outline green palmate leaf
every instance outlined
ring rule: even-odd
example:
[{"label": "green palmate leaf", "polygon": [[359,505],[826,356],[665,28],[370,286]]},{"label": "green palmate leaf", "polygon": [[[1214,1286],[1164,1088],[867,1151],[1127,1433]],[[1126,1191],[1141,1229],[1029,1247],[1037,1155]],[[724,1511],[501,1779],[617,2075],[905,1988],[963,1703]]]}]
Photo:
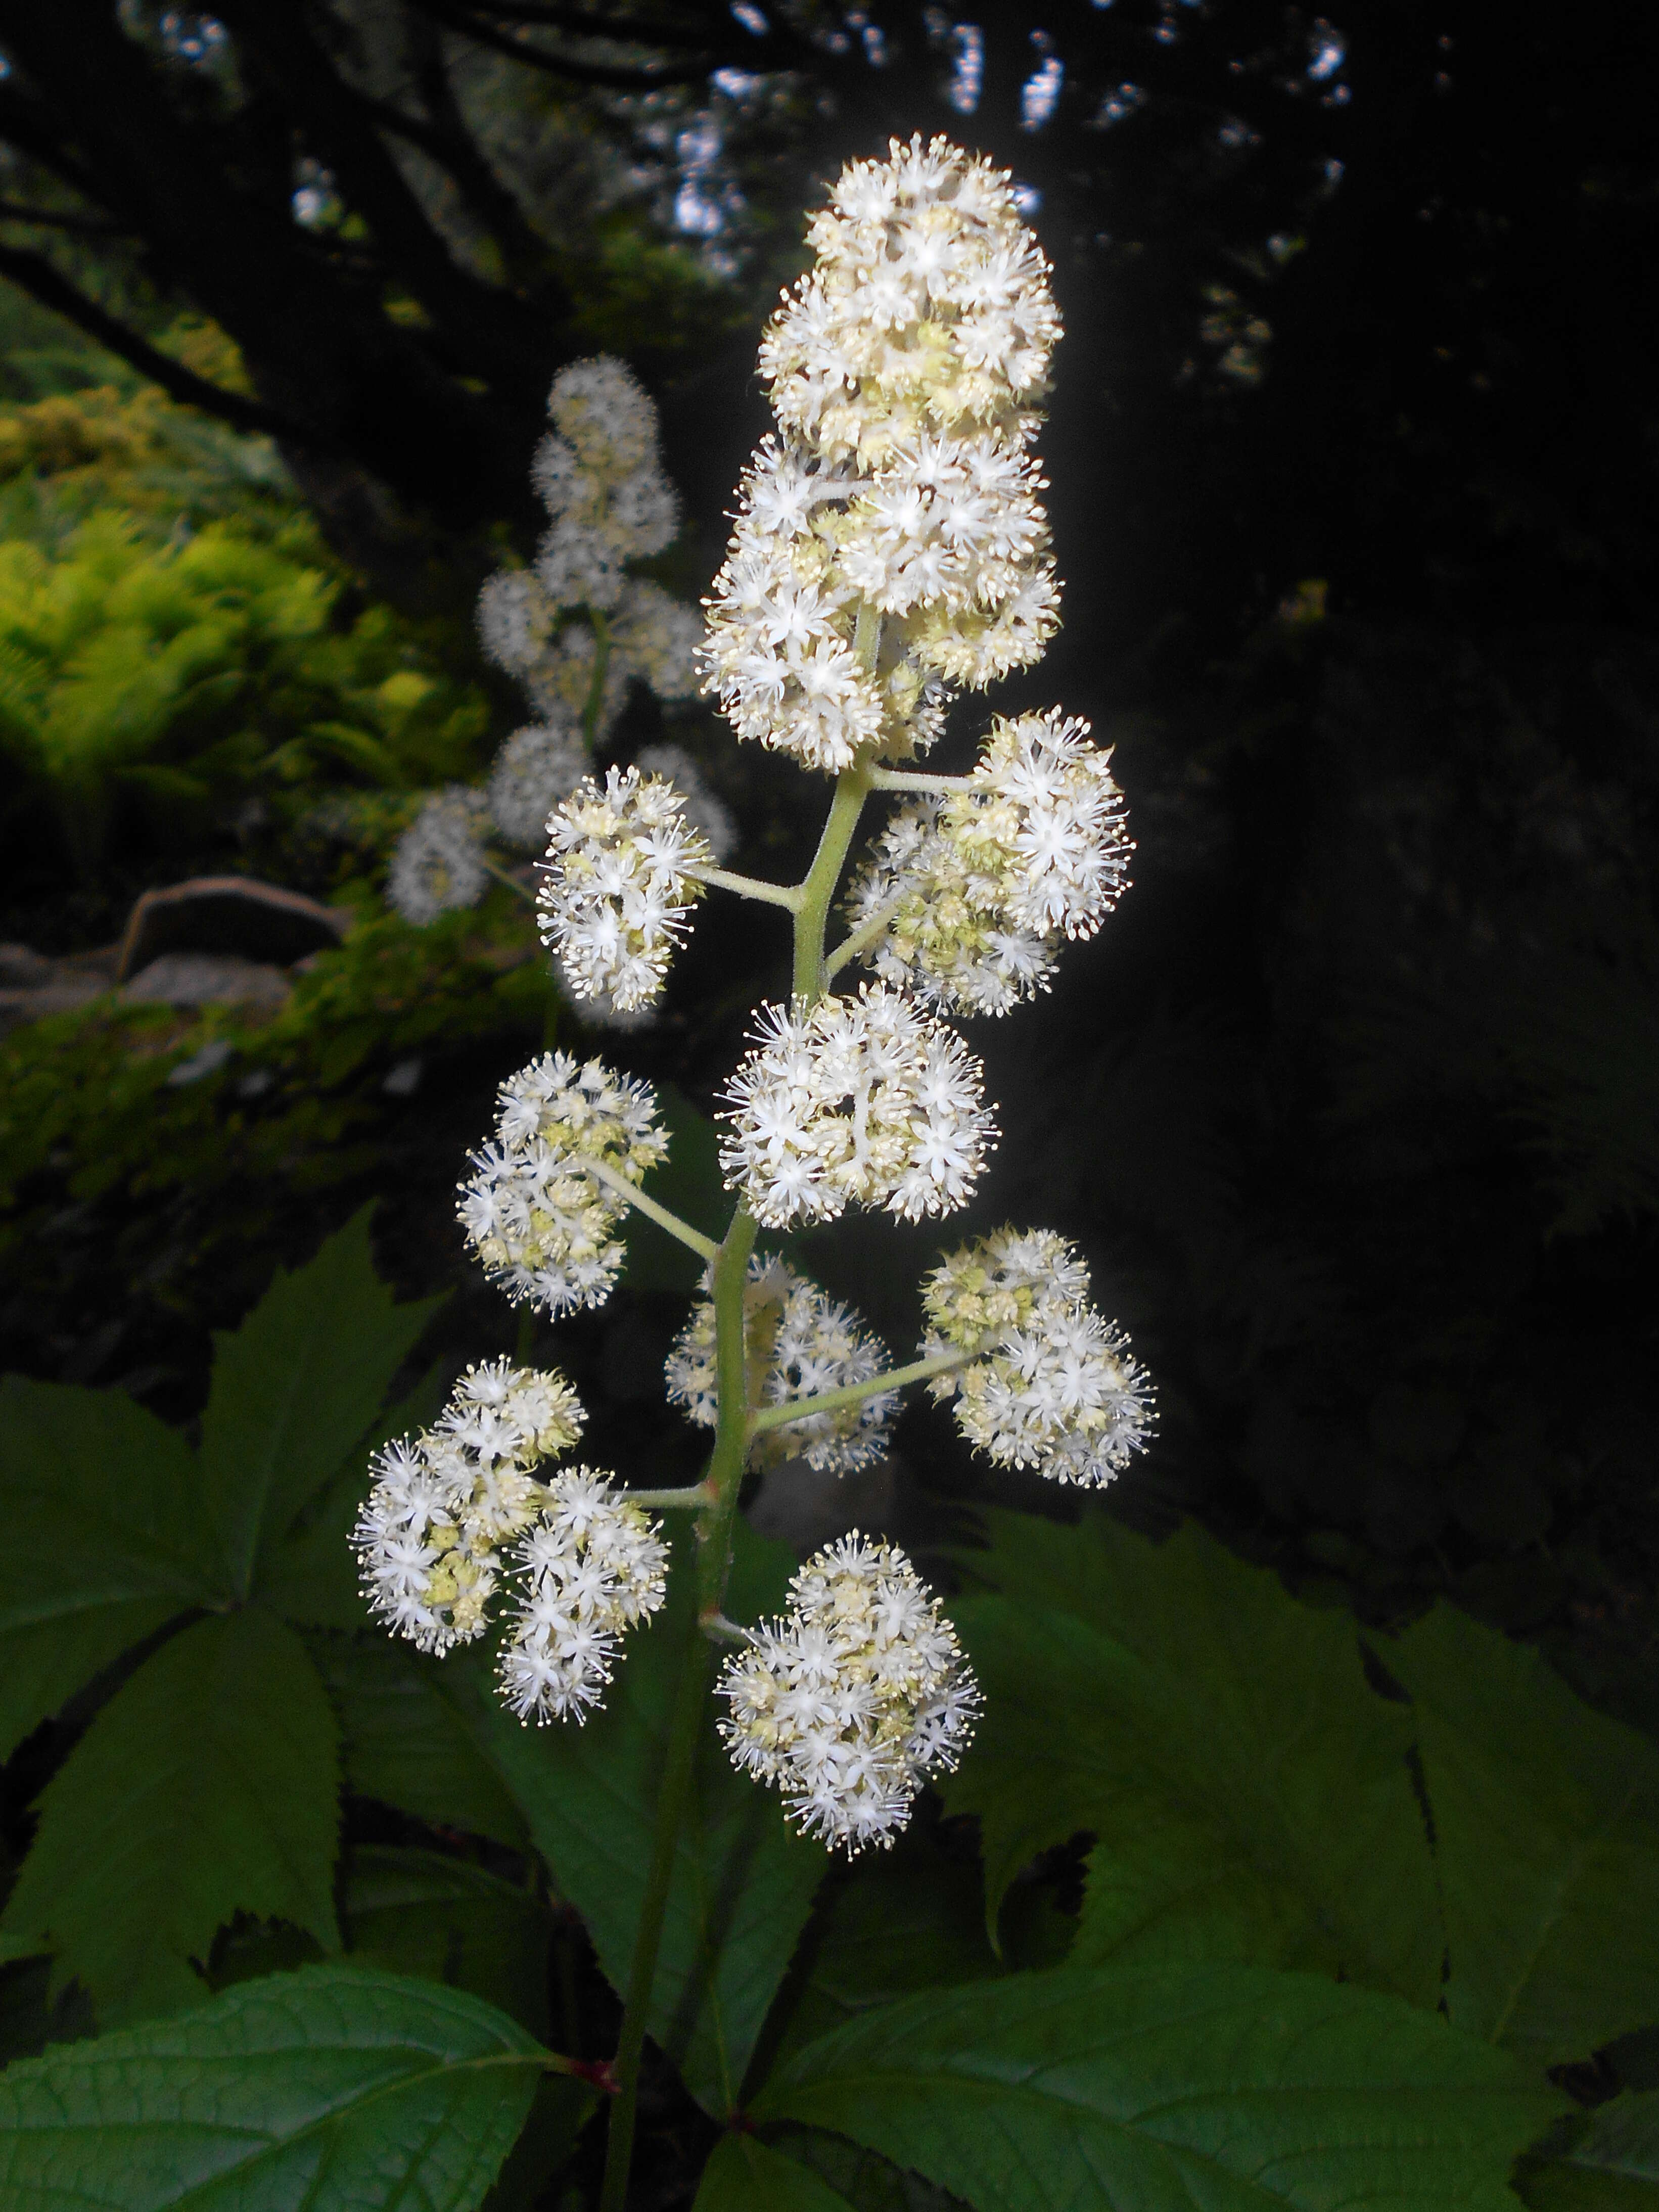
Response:
[{"label": "green palmate leaf", "polygon": [[534,1896],[477,1866],[433,1852],[367,1845],[353,1851],[346,1887],[344,1914],[348,1942],[354,1959],[395,1972],[416,1975],[469,1990],[512,2014],[532,2033],[544,2036],[547,2030],[547,1956],[550,1924],[548,1913]]},{"label": "green palmate leaf", "polygon": [[1659,1750],[1649,1740],[1582,1705],[1540,1656],[1442,1605],[1400,1638],[1378,1647],[1386,1665],[1411,1693],[1434,1832],[1449,1948],[1449,2014],[1461,2027],[1511,2048],[1539,2067],[1588,2055],[1603,2042],[1659,2017]]},{"label": "green palmate leaf", "polygon": [[217,1335],[212,1385],[201,1429],[203,1474],[235,1588],[244,1595],[251,1589],[260,1546],[280,1535],[370,1428],[394,1374],[435,1310],[435,1301],[397,1306],[373,1269],[367,1208],[326,1243],[313,1261],[292,1275],[281,1273],[235,1334]]},{"label": "green palmate leaf", "polygon": [[222,1577],[204,1535],[195,1461],[181,1437],[121,1394],[77,1389],[8,1377],[0,1386],[0,1491],[12,1551],[28,1571],[13,1576],[0,1605],[0,1758],[100,1671],[182,1611],[218,1595]]},{"label": "green palmate leaf", "polygon": [[768,2039],[778,2031],[778,2051],[790,2052],[856,2015],[918,1990],[994,1978],[1019,1967],[1058,1965],[1071,1948],[1076,1923],[1053,1905],[1046,1891],[1033,1887],[1013,1893],[1004,1915],[1002,1957],[994,1952],[987,1933],[980,1869],[948,1857],[915,1823],[890,1852],[872,1852],[836,1869],[819,1896],[792,1975],[787,2021],[769,2021]]},{"label": "green palmate leaf", "polygon": [[446,1396],[441,1368],[434,1365],[411,1392],[382,1413],[321,1493],[287,1532],[264,1547],[257,1563],[252,1588],[261,1600],[295,1626],[359,1632],[369,1627],[370,1618],[351,1542],[352,1531],[370,1485],[369,1460],[378,1446],[432,1425]]},{"label": "green palmate leaf", "polygon": [[406,1645],[373,1637],[350,1642],[337,1637],[313,1635],[307,1645],[334,1703],[342,1731],[343,1771],[347,1789],[438,1826],[487,1837],[515,1850],[527,1850],[530,1839],[525,1820],[497,1770],[441,1686],[449,1680],[441,1662],[424,1662]]},{"label": "green palmate leaf", "polygon": [[524,2120],[544,2054],[514,2022],[465,1994],[359,1968],[321,1966],[238,1986],[190,2015],[53,2051],[0,2075],[0,2200],[13,2212],[466,2212],[478,2204]]},{"label": "green palmate leaf", "polygon": [[59,1979],[75,1974],[89,1990],[104,2024],[178,2008],[201,1996],[202,1984],[189,1962],[205,1960],[216,1930],[238,1912],[290,1920],[330,1949],[337,1946],[331,1885],[337,1831],[337,1730],[325,1694],[297,1638],[271,1617],[252,1608],[187,1626],[149,1657],[102,1711],[42,1796],[40,1830],[3,1916],[6,1933],[45,1942],[56,1954]]},{"label": "green palmate leaf", "polygon": [[705,2168],[694,2212],[850,2212],[847,2200],[807,2168],[764,2145],[751,2134],[732,2134],[720,2140]]},{"label": "green palmate leaf", "polygon": [[1567,2124],[1569,2140],[1546,2154],[1524,2161],[1516,2179],[1516,2191],[1533,2212],[1659,2212],[1659,2090],[1620,2096],[1588,2117]]},{"label": "green palmate leaf", "polygon": [[1194,1528],[1158,1548],[1097,1515],[1079,1528],[998,1516],[997,1548],[964,1561],[1017,1595],[960,1601],[953,1608],[986,1695],[975,1747],[944,1791],[950,1808],[980,1814],[992,1914],[1017,1869],[1037,1852],[1081,1831],[1097,1835],[1075,1955],[1079,1962],[1208,1957],[1330,1971],[1431,2004],[1437,1994],[1443,1947],[1429,1849],[1408,1769],[1411,1716],[1368,1687],[1352,1624],[1296,1605],[1273,1577],[1243,1565]]},{"label": "green palmate leaf", "polygon": [[[702,1740],[694,1803],[681,1830],[648,2027],[699,2100],[717,2114],[734,2107],[746,2064],[828,1863],[823,1850],[787,1831],[776,1798],[733,1771],[711,1727]],[[605,1972],[617,1987],[625,1984],[651,1853],[652,1826],[690,1589],[688,1576],[676,1572],[666,1611],[629,1638],[604,1710],[581,1728],[524,1729],[498,1705],[487,1663],[448,1660],[441,1674],[513,1794],[560,1890],[582,1914]],[[743,1537],[729,1602],[743,1619],[775,1605],[794,1562],[783,1548]]]},{"label": "green palmate leaf", "polygon": [[1353,2211],[1370,2205],[1395,2212],[1514,2212],[1505,2180],[1513,2156],[1563,2103],[1533,2087],[1507,2057],[1397,2000],[1312,1978],[1214,1965],[1131,1970],[1066,1969],[913,1997],[837,2031],[787,2061],[753,2107],[753,2117],[830,2129],[921,2172],[985,2212],[1184,2212]]}]

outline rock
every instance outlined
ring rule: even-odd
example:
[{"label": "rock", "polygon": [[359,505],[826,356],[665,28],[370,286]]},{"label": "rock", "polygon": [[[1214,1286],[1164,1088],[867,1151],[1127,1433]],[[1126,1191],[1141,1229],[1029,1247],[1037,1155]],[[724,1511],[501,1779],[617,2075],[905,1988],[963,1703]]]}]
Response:
[{"label": "rock", "polygon": [[213,1005],[243,1005],[275,1010],[288,1000],[291,987],[278,968],[228,954],[174,951],[161,955],[121,988],[121,999],[130,1003],[158,1003],[179,1007]]},{"label": "rock", "polygon": [[55,974],[55,962],[22,944],[0,944],[0,987],[7,994],[35,989],[52,981]]},{"label": "rock", "polygon": [[93,975],[59,977],[54,973],[54,979],[36,988],[18,989],[0,988],[0,1036],[32,1022],[82,1007],[107,992],[110,985]]},{"label": "rock", "polygon": [[336,948],[343,938],[347,918],[339,911],[296,892],[248,877],[212,875],[146,892],[133,907],[120,950],[118,977],[123,981],[145,972],[164,955],[202,953],[239,957],[243,962],[286,966],[317,951]]}]

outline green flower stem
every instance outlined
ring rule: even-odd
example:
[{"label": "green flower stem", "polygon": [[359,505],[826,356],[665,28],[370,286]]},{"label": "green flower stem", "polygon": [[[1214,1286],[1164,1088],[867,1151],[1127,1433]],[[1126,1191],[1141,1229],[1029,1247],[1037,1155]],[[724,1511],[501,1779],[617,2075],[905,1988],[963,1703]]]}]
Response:
[{"label": "green flower stem", "polygon": [[746,1401],[744,1293],[757,1224],[739,1204],[715,1259],[714,1289],[719,1401],[715,1441],[703,1487],[708,1494],[698,1527],[697,1586],[680,1665],[653,1828],[652,1856],[635,1940],[613,2075],[617,2092],[610,2118],[600,2212],[625,2212],[637,2103],[640,2063],[679,1832],[691,1790],[696,1752],[708,1702],[713,1654],[702,1629],[705,1618],[718,1619],[729,1568],[733,1522],[749,1442]]},{"label": "green flower stem", "polygon": [[870,774],[873,788],[943,797],[970,787],[970,778],[921,772],[890,770],[875,767]]},{"label": "green flower stem", "polygon": [[751,1435],[787,1425],[812,1415],[856,1405],[873,1396],[948,1373],[968,1364],[973,1355],[963,1351],[954,1351],[927,1358],[862,1382],[849,1384],[761,1409],[749,1417]]},{"label": "green flower stem", "polygon": [[885,903],[868,917],[865,922],[849,934],[824,961],[823,970],[826,981],[832,980],[842,967],[876,944],[885,933],[904,901],[902,896]]},{"label": "green flower stem", "polygon": [[591,608],[587,611],[596,646],[593,670],[581,717],[584,740],[590,751],[594,744],[611,649],[611,635],[607,618],[599,610]]},{"label": "green flower stem", "polygon": [[603,1160],[589,1157],[582,1164],[590,1173],[664,1230],[707,1261],[715,1261],[723,1248],[645,1194],[623,1174]]},{"label": "green flower stem", "polygon": [[800,886],[781,885],[712,866],[693,868],[688,872],[695,880],[710,886],[727,890],[746,898],[783,907],[793,913],[799,910],[802,896]]},{"label": "green flower stem", "polygon": [[537,896],[534,890],[525,884],[516,873],[502,866],[486,853],[480,855],[483,866],[490,876],[507,887],[532,908],[537,904]]},{"label": "green flower stem", "polygon": [[832,804],[813,862],[799,887],[800,904],[796,915],[793,992],[798,1006],[809,1006],[823,994],[828,980],[823,946],[829,912],[872,782],[868,764],[858,763],[838,776]]},{"label": "green flower stem", "polygon": [[628,1503],[659,1510],[683,1510],[702,1511],[714,1502],[714,1494],[706,1480],[686,1487],[659,1490],[629,1488],[624,1494]]}]

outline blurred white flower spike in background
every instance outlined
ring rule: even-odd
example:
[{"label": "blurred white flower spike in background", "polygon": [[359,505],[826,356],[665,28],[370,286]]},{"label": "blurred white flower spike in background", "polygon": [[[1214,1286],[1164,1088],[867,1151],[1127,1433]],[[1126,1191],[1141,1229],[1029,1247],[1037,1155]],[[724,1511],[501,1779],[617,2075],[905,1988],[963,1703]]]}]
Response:
[{"label": "blurred white flower spike in background", "polygon": [[[548,403],[555,427],[536,448],[530,475],[550,518],[532,567],[501,570],[483,585],[478,605],[479,637],[487,658],[521,683],[536,718],[503,743],[480,790],[455,787],[429,800],[402,837],[388,876],[387,901],[410,923],[426,927],[443,913],[476,905],[495,878],[508,877],[522,855],[544,850],[552,812],[595,770],[596,749],[605,745],[635,682],[666,702],[694,699],[698,682],[695,655],[702,627],[699,613],[629,565],[665,550],[681,527],[680,500],[662,469],[656,408],[625,363],[606,356],[572,363],[554,380]],[[737,842],[732,819],[683,745],[647,747],[641,768],[677,785],[690,822],[703,834],[716,860]],[[637,997],[588,992],[590,1015],[599,1020],[624,1019],[645,1003]]]}]

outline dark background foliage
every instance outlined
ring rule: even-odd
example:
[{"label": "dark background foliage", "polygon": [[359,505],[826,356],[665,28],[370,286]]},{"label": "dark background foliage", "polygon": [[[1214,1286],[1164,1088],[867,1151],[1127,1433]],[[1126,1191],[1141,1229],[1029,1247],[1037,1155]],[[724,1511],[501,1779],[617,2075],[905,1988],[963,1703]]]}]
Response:
[{"label": "dark background foliage", "polygon": [[[1653,908],[1659,672],[1655,635],[1658,168],[1650,112],[1659,30],[1607,0],[1550,18],[1419,0],[1349,0],[1330,17],[1249,0],[1055,0],[1051,7],[472,5],[472,0],[256,0],[206,15],[133,0],[0,0],[0,275],[184,405],[276,446],[354,610],[382,598],[447,678],[483,686],[465,615],[483,569],[531,528],[525,468],[552,370],[601,346],[624,352],[653,386],[690,521],[676,580],[694,593],[713,571],[732,483],[766,416],[750,371],[759,319],[802,258],[801,216],[844,157],[941,128],[994,155],[1028,185],[1068,325],[1044,452],[1069,620],[1052,654],[999,704],[1066,702],[1113,744],[1139,848],[1133,895],[1042,1006],[977,1035],[1007,1133],[988,1205],[1075,1232],[1163,1387],[1161,1440],[1117,1502],[1153,1526],[1188,1508],[1298,1586],[1395,1620],[1439,1591],[1548,1647],[1594,1700],[1651,1728],[1655,1688],[1655,1221],[1659,1205],[1659,945]],[[37,1082],[85,1103],[52,1146],[14,1146],[6,1310],[12,1364],[46,1377],[125,1384],[174,1418],[201,1403],[209,1334],[368,1195],[383,1260],[411,1291],[457,1279],[449,1190],[496,1081],[535,1041],[540,1000],[501,985],[485,921],[474,939],[361,961],[290,1053],[243,1037],[222,1074],[179,1090],[133,1083],[133,1038],[69,1039]],[[126,848],[102,903],[68,883],[21,798],[8,817],[4,935],[67,951],[110,937],[137,888],[226,860],[319,890],[331,878],[299,836],[214,820],[170,848]],[[778,961],[741,918],[709,912],[674,981],[668,1023],[624,1051],[707,1109]],[[650,1290],[560,1335],[617,1452],[684,1456],[654,1409],[654,1368],[678,1309]],[[727,750],[710,723],[697,742],[743,820],[750,864],[781,869],[811,834],[789,776]],[[925,1408],[905,1418],[898,1511],[926,1533],[974,1485],[950,1428]],[[900,1343],[915,1316],[884,1229],[813,1256]],[[455,1358],[504,1341],[510,1322],[471,1285],[442,1324]],[[228,337],[216,355],[180,341],[186,309]]]}]

